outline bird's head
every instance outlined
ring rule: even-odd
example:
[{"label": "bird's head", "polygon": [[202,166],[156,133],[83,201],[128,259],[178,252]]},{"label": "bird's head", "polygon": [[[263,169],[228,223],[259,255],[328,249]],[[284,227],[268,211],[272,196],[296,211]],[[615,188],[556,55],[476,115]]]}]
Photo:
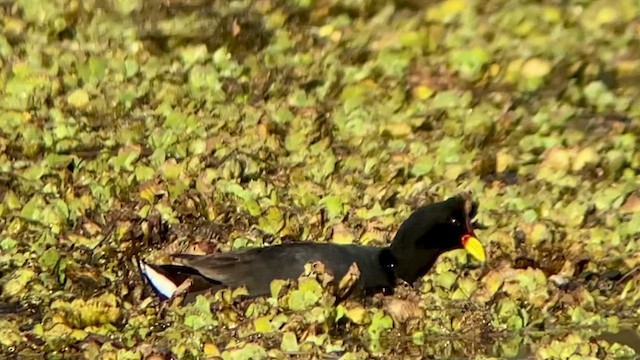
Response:
[{"label": "bird's head", "polygon": [[483,246],[475,235],[472,221],[478,211],[478,203],[474,201],[469,193],[463,192],[443,201],[426,205],[415,210],[402,224],[396,234],[389,249],[394,261],[392,265],[397,276],[410,283],[426,274],[436,260],[439,255],[447,251],[464,248],[477,260],[484,262],[486,257]]}]

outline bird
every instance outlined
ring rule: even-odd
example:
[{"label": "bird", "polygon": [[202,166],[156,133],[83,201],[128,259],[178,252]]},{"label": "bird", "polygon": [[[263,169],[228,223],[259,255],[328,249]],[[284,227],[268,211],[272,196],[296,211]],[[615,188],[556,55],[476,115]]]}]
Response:
[{"label": "bird", "polygon": [[392,293],[399,280],[411,284],[428,273],[440,255],[451,250],[464,249],[473,257],[484,264],[486,257],[484,247],[473,231],[477,224],[473,221],[478,209],[478,202],[473,200],[469,192],[461,192],[442,201],[423,205],[414,210],[399,227],[389,245],[385,246],[325,243],[306,241],[246,248],[239,250],[202,255],[178,253],[170,255],[168,264],[152,264],[139,260],[138,264],[143,276],[162,300],[169,300],[179,289],[180,284],[189,281],[187,294],[191,294],[191,301],[198,294],[228,288],[246,287],[248,298],[269,295],[271,282],[276,279],[295,280],[303,274],[305,265],[314,262],[321,262],[337,279],[341,279],[349,270],[352,264],[356,264],[360,274],[354,286],[361,294]]}]

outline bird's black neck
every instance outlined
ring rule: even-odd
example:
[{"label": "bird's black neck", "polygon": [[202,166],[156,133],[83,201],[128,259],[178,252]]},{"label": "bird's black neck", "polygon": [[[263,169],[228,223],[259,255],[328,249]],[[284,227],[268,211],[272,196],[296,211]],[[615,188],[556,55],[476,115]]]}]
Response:
[{"label": "bird's black neck", "polygon": [[379,260],[382,267],[389,280],[390,283],[394,283],[397,277],[396,270],[398,263],[397,258],[393,254],[390,248],[388,247],[381,250]]},{"label": "bird's black neck", "polygon": [[380,257],[381,264],[394,280],[399,278],[412,285],[418,279],[426,274],[433,265],[441,252],[430,249],[423,250],[398,248],[391,246],[382,250]]},{"label": "bird's black neck", "polygon": [[395,269],[397,265],[397,259],[392,253],[389,248],[384,248],[380,251],[378,260],[381,267],[385,276],[385,280],[379,283],[385,285],[378,286],[375,292],[380,291],[384,294],[389,295],[393,293],[396,282],[397,277],[395,273]]}]

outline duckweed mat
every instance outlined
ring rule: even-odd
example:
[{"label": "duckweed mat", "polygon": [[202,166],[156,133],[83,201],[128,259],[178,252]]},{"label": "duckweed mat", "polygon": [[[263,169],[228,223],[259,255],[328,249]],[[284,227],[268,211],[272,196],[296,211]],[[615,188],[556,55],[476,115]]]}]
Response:
[{"label": "duckweed mat", "polygon": [[[465,358],[608,359],[637,358],[639,352],[640,256],[640,3],[636,1],[374,0],[211,0],[4,0],[0,2],[0,282],[0,350],[3,358],[46,359],[267,359]],[[161,261],[173,251],[204,253],[295,241],[386,245],[403,219],[418,205],[443,199],[463,189],[471,190],[480,202],[478,220],[487,227],[476,232],[487,248],[488,262],[482,267],[461,250],[447,253],[415,287],[403,286],[395,296],[337,302],[334,291],[323,286],[323,273],[308,272],[298,281],[273,283],[274,295],[252,301],[241,300],[242,288],[200,297],[194,304],[161,303],[141,280],[135,260]]]}]

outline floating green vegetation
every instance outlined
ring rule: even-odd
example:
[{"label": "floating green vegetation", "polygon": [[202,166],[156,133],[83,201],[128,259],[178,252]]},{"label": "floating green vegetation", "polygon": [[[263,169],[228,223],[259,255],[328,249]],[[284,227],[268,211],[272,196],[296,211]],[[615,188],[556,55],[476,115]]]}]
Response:
[{"label": "floating green vegetation", "polygon": [[[561,2],[446,0],[433,2],[324,0],[252,1],[155,0],[139,1],[18,0],[1,2],[0,49],[0,351],[2,357],[140,359],[173,354],[180,358],[262,359],[329,354],[341,359],[426,357],[534,357],[543,359],[630,358],[637,356],[640,306],[640,141],[640,47],[640,3],[634,0]],[[326,285],[323,269],[310,269],[297,281],[273,282],[272,296],[248,301],[240,288],[201,296],[193,304],[160,304],[141,280],[134,259],[160,260],[171,252],[205,253],[295,241],[309,241],[379,245],[388,243],[402,220],[418,205],[448,197],[464,187],[480,200],[478,236],[487,248],[488,264],[478,269],[463,250],[447,253],[415,287],[400,287],[394,296],[341,300],[341,289]],[[600,336],[625,330],[634,336]]]}]

